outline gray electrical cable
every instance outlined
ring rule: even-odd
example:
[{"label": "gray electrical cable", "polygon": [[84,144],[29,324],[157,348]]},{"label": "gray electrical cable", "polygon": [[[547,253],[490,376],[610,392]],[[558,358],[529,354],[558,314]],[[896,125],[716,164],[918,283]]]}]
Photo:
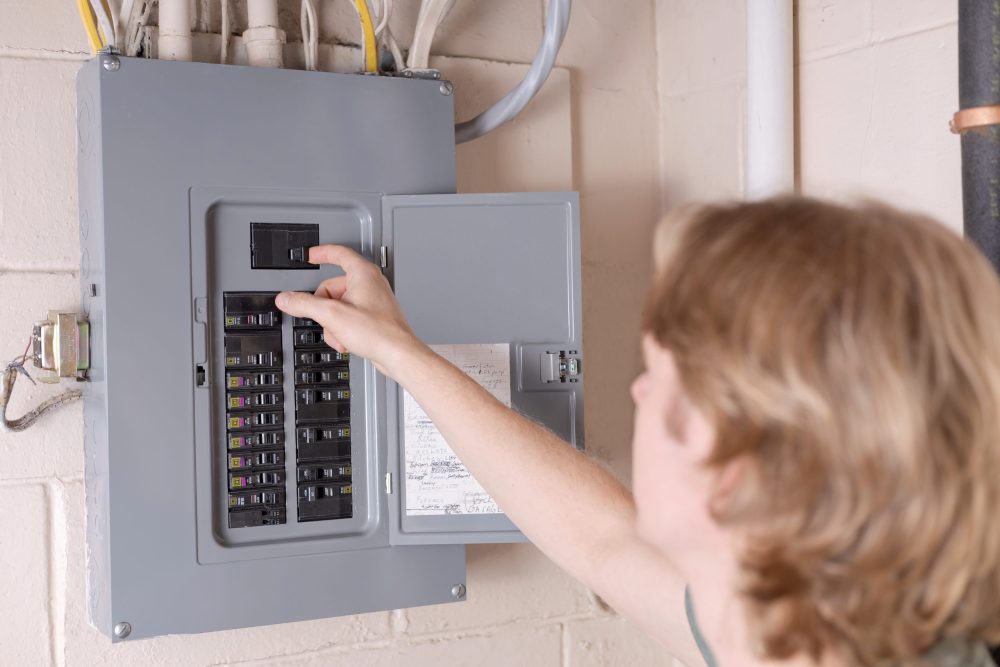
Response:
[{"label": "gray electrical cable", "polygon": [[524,79],[498,102],[474,118],[456,125],[456,143],[461,143],[475,139],[495,129],[513,118],[520,113],[545,82],[553,67],[568,27],[572,0],[549,0],[545,28],[541,45]]},{"label": "gray electrical cable", "polygon": [[18,419],[10,419],[7,415],[7,409],[18,375],[22,374],[34,383],[24,367],[26,357],[22,357],[9,364],[3,372],[2,382],[3,392],[0,396],[0,423],[6,430],[17,432],[25,430],[34,424],[45,414],[65,404],[78,400],[82,397],[82,392],[78,390],[69,390],[48,399]]}]

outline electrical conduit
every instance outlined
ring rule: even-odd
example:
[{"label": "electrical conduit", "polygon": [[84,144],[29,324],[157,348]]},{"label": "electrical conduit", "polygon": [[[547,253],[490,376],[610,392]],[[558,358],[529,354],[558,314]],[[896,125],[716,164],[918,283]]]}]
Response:
[{"label": "electrical conduit", "polygon": [[158,50],[159,58],[164,60],[187,61],[192,61],[191,15],[189,0],[159,0],[159,19]]},{"label": "electrical conduit", "polygon": [[248,61],[251,66],[279,68],[283,67],[283,48],[285,41],[285,32],[279,27],[277,0],[247,0],[248,22],[248,28],[243,34],[243,40],[247,51]]},{"label": "electrical conduit", "polygon": [[525,77],[517,86],[491,107],[474,118],[456,125],[456,143],[461,143],[475,139],[495,129],[519,114],[544,84],[552,69],[569,25],[571,0],[550,0],[547,8],[545,28],[541,45]]},{"label": "electrical conduit", "polygon": [[793,0],[747,0],[747,95],[746,194],[749,199],[758,199],[793,192],[795,188],[794,160],[795,150],[794,95]]}]

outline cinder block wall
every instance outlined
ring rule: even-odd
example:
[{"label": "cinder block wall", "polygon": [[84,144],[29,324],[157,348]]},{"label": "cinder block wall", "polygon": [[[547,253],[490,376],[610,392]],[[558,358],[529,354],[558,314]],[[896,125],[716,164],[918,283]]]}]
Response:
[{"label": "cinder block wall", "polygon": [[[957,60],[957,3],[949,0],[798,0],[796,4],[798,157],[797,176],[805,194],[841,198],[874,197],[931,214],[954,229],[961,229],[960,138],[949,133],[948,122],[958,107]],[[686,201],[740,196],[745,178],[745,0],[656,0],[658,23],[662,194],[667,208]]]},{"label": "cinder block wall", "polygon": [[[264,665],[389,665],[564,666],[669,664],[670,658],[528,546],[478,546],[469,549],[469,599],[467,603],[225,632],[127,642],[114,646],[86,621],[82,432],[80,407],[71,405],[22,435],[0,434],[0,650],[0,665],[199,665],[245,663]],[[656,54],[654,1],[575,0],[571,31],[558,61],[563,73],[517,124],[459,152],[462,190],[575,189],[582,193],[586,348],[589,374],[587,438],[593,452],[624,478],[628,477],[632,410],[627,388],[637,369],[636,328],[648,271],[648,237],[659,212]],[[75,71],[89,55],[73,3],[53,0],[7,0],[0,4],[0,300],[0,356],[5,362],[22,351],[33,321],[51,308],[76,308],[79,252],[76,177]],[[436,53],[502,61],[529,62],[542,32],[544,0],[462,1],[442,28]],[[324,37],[351,39],[356,27],[346,2],[324,4]],[[10,411],[16,415],[53,391],[21,381]],[[399,0],[398,36],[410,35],[417,0]],[[218,3],[201,0],[200,30],[217,29]],[[487,102],[458,87],[456,100],[463,118]],[[298,24],[298,2],[282,2],[283,21],[292,36]],[[151,259],[150,271],[170,272]],[[486,66],[483,78],[504,69]]]},{"label": "cinder block wall", "polygon": [[[744,0],[575,0],[571,31],[558,63],[566,71],[517,124],[459,152],[462,190],[574,188],[582,192],[586,347],[589,373],[587,438],[592,452],[627,479],[632,408],[626,389],[637,368],[636,325],[649,270],[648,237],[661,208],[694,199],[740,196],[744,177]],[[0,432],[0,643],[0,663],[15,665],[195,665],[246,663],[265,665],[469,665],[596,666],[669,664],[669,658],[528,546],[479,546],[469,550],[469,602],[453,605],[192,636],[177,636],[115,645],[87,624],[85,608],[81,415],[74,405],[19,437]],[[805,192],[833,196],[872,195],[930,212],[957,229],[961,218],[958,141],[946,129],[957,102],[955,3],[936,0],[802,0],[798,1],[799,176]],[[31,323],[50,309],[77,305],[77,230],[74,75],[87,50],[72,4],[53,0],[8,0],[0,5],[0,300],[0,355],[10,359],[23,349]],[[544,0],[462,1],[442,29],[435,52],[499,61],[528,62],[541,34]],[[344,10],[325,1],[324,36],[350,39],[354,23],[337,23]],[[52,390],[21,382],[11,411],[17,414]],[[400,0],[399,35],[409,35],[416,2]],[[484,105],[459,88],[456,101],[462,115]],[[219,20],[216,2],[205,4],[201,28],[211,30]],[[297,23],[297,2],[282,3],[290,34]],[[538,144],[538,136],[563,125],[560,137]]]}]

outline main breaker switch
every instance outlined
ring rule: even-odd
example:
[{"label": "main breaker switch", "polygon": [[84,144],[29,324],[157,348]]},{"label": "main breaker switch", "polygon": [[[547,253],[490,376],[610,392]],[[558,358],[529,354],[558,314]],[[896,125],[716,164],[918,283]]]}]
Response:
[{"label": "main breaker switch", "polygon": [[280,270],[299,269],[309,269],[318,270],[319,266],[308,263],[308,248],[319,244],[319,224],[251,223],[251,269],[276,269]]}]

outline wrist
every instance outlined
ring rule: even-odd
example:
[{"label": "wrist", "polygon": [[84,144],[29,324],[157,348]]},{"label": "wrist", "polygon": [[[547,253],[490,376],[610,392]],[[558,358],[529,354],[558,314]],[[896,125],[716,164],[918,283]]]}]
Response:
[{"label": "wrist", "polygon": [[391,378],[404,387],[408,385],[410,378],[419,375],[421,367],[425,365],[428,358],[437,356],[430,348],[411,333],[400,340],[388,346],[386,352],[378,362],[381,372]]}]

